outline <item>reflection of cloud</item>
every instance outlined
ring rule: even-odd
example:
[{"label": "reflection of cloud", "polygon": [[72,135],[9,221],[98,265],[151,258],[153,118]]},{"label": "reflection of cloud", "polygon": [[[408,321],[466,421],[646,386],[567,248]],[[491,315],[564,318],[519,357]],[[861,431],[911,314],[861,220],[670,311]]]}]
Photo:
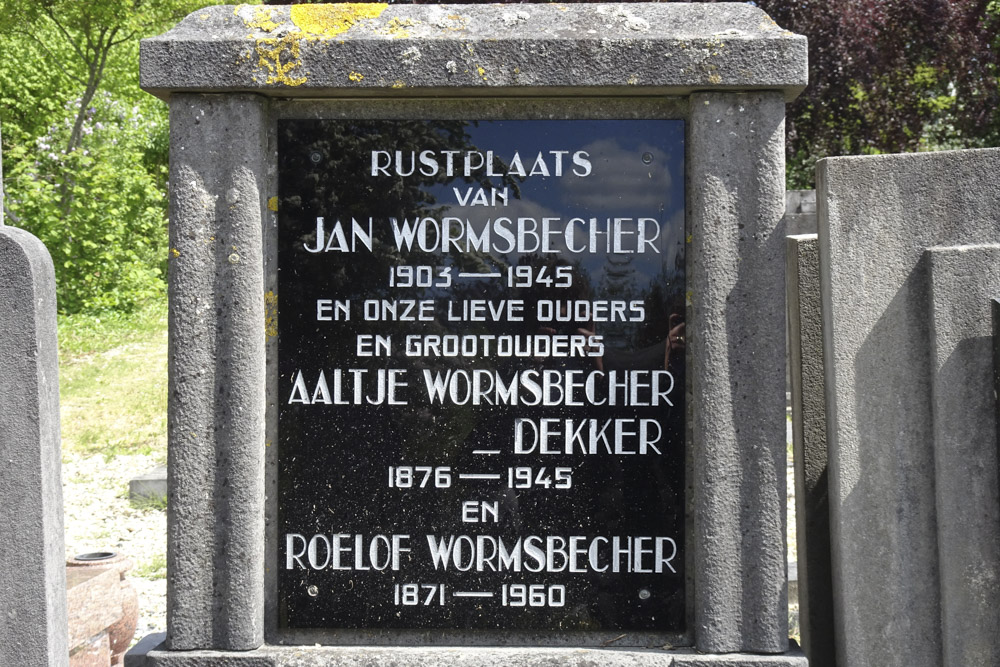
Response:
[{"label": "reflection of cloud", "polygon": [[[644,142],[634,149],[624,149],[613,139],[599,139],[582,148],[590,155],[594,170],[589,176],[582,178],[566,178],[561,182],[563,199],[569,205],[603,208],[612,205],[624,205],[630,210],[642,210],[654,215],[664,204],[669,205],[669,196],[672,185],[667,153],[661,149]],[[645,165],[642,157],[646,152],[652,156],[651,164]]]},{"label": "reflection of cloud", "polygon": [[[567,219],[563,213],[554,210],[532,200],[516,199],[510,197],[508,205],[493,207],[451,205],[444,215],[457,217],[470,222],[478,233],[486,226],[487,221],[499,218],[509,218],[515,221],[520,218],[531,218],[537,221],[540,226],[542,218],[557,218],[560,222],[556,224],[558,229],[564,229],[564,223]],[[549,237],[551,249],[568,255],[564,234],[557,234]],[[519,253],[511,253],[507,259],[517,258]]]},{"label": "reflection of cloud", "polygon": [[671,271],[677,266],[676,261],[678,255],[683,253],[686,241],[685,236],[686,232],[685,225],[685,215],[683,210],[678,210],[671,217],[669,221],[662,225],[663,235],[661,250],[664,258],[664,265]]}]

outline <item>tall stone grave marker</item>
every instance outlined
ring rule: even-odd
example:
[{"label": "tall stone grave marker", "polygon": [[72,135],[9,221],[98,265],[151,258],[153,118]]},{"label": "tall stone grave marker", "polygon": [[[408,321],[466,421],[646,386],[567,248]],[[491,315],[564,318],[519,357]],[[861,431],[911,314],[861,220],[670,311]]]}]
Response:
[{"label": "tall stone grave marker", "polygon": [[830,159],[819,162],[817,192],[826,392],[826,410],[836,648],[839,664],[950,666],[1000,663],[1000,530],[991,301],[1000,291],[1000,193],[995,176],[1000,167],[1000,149]]},{"label": "tall stone grave marker", "polygon": [[68,640],[64,554],[62,490],[60,474],[60,442],[55,282],[51,257],[42,242],[24,230],[3,225],[0,220],[0,544],[4,545],[0,553],[0,665],[68,665]]},{"label": "tall stone grave marker", "polygon": [[323,664],[336,661],[534,664],[540,662],[804,665],[788,648],[784,544],[783,105],[805,85],[805,42],[748,5],[534,5],[396,6],[362,4],[211,8],[193,13],[171,32],[142,44],[142,85],[171,103],[171,267],[168,633],[164,645],[131,655],[132,664]]}]

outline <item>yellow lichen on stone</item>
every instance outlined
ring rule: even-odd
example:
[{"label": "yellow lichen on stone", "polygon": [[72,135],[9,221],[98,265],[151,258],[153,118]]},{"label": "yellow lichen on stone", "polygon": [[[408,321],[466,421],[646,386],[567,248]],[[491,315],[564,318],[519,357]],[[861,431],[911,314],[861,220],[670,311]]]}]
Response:
[{"label": "yellow lichen on stone", "polygon": [[396,81],[392,83],[391,87],[395,89],[399,89],[404,88],[406,87],[406,83],[404,81],[400,80],[396,80]]},{"label": "yellow lichen on stone", "polygon": [[252,19],[244,22],[248,27],[257,29],[269,33],[278,28],[281,25],[273,20],[273,15],[274,10],[268,7],[256,7],[254,10],[254,15]]},{"label": "yellow lichen on stone", "polygon": [[277,296],[270,289],[265,295],[265,333],[266,337],[270,338],[277,335],[277,315],[278,311],[277,304]]},{"label": "yellow lichen on stone", "polygon": [[306,76],[295,77],[289,76],[290,71],[300,66],[300,46],[295,34],[287,34],[280,39],[266,38],[257,40],[256,50],[259,57],[258,66],[269,71],[265,84],[281,84],[291,86],[299,86],[306,82]]},{"label": "yellow lichen on stone", "polygon": [[485,81],[487,80],[486,74],[486,70],[481,66],[477,66],[477,71],[480,77]]},{"label": "yellow lichen on stone", "polygon": [[722,79],[720,75],[715,73],[711,73],[708,77],[709,82],[712,84],[717,85],[721,83]]},{"label": "yellow lichen on stone", "polygon": [[323,38],[333,37],[347,31],[361,20],[378,18],[389,5],[385,3],[342,3],[340,4],[309,4],[291,5],[290,10],[290,16],[293,24],[302,32],[304,37]]},{"label": "yellow lichen on stone", "polygon": [[410,19],[401,19],[395,17],[389,20],[381,32],[386,35],[396,39],[409,38],[410,32],[406,29],[414,26],[415,22]]},{"label": "yellow lichen on stone", "polygon": [[171,248],[171,257],[175,258],[180,256],[180,251],[175,248]]},{"label": "yellow lichen on stone", "polygon": [[364,79],[364,75],[360,73],[355,71],[351,71],[348,75],[348,79],[353,82],[359,82]]},{"label": "yellow lichen on stone", "polygon": [[[235,8],[234,13],[242,18],[247,27],[256,29],[256,33],[248,36],[255,41],[258,68],[267,74],[265,83],[295,87],[306,83],[308,76],[296,69],[301,67],[301,41],[327,39],[345,32],[361,21],[378,18],[389,5],[382,3],[343,3],[339,4],[308,4],[291,6],[288,11],[293,26],[275,21],[276,10],[268,7],[255,7],[252,18],[246,18],[249,7],[243,4]],[[363,78],[361,74],[352,71],[348,78],[356,82]],[[260,32],[275,33],[275,37],[258,37]],[[404,23],[397,21],[393,29],[399,31]]]},{"label": "yellow lichen on stone", "polygon": [[267,207],[270,211],[275,212],[278,210],[278,200],[277,196],[273,196],[268,199],[267,203]]}]

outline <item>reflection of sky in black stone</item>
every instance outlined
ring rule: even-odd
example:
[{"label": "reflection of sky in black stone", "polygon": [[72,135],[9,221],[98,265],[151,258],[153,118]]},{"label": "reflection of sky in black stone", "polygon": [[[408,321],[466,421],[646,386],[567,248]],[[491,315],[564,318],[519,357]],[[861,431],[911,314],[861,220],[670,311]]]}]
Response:
[{"label": "reflection of sky in black stone", "polygon": [[[685,626],[685,451],[684,352],[667,355],[684,319],[684,126],[682,121],[402,121],[284,120],[278,122],[279,189],[277,390],[278,394],[278,626],[306,628],[448,628],[524,630],[682,630]],[[542,326],[562,336],[588,326],[606,345],[600,362],[615,372],[669,370],[677,381],[671,405],[611,405],[597,398],[563,405],[559,399],[542,405],[497,398],[477,405],[460,398],[434,401],[424,389],[424,373],[487,371],[506,383],[520,372],[590,373],[598,361],[593,355],[404,353],[403,337],[546,339]],[[479,231],[491,218],[554,217],[557,233],[569,219],[653,218],[661,224],[655,252],[614,255],[606,251],[566,253],[561,233],[551,237],[558,252],[543,258],[495,254],[497,278],[461,278],[461,272],[479,268],[481,253],[399,248],[389,218],[467,218]],[[528,536],[661,536],[677,540],[676,572],[525,570],[438,570],[430,560],[426,536],[497,535],[510,544]],[[525,176],[506,206],[458,206],[453,188],[475,197],[482,179],[412,174],[412,155],[428,151],[491,151],[505,163],[517,152],[529,173],[540,151],[554,165],[550,151],[565,151],[563,176]],[[285,535],[409,535],[410,558],[395,571],[287,567]],[[374,374],[394,368],[407,383],[402,404],[291,402],[298,374],[312,384],[322,369],[336,392],[336,373],[368,372],[358,383],[370,392]],[[394,585],[443,584],[450,590],[488,590],[500,595],[501,585],[566,586],[566,606],[508,607],[499,600],[451,599],[443,605],[405,605],[394,601]],[[592,428],[596,452],[515,452],[517,423],[544,420],[554,428]],[[536,306],[544,301],[591,304],[601,301],[641,301],[646,311],[639,320],[538,317]],[[325,217],[327,235],[335,222],[370,221],[376,233],[372,250],[316,252],[318,217]],[[640,422],[662,431],[660,456],[599,451],[611,420],[623,420],[624,441],[633,442]],[[446,305],[474,300],[524,302],[524,318],[488,317],[473,320],[445,317]],[[447,487],[403,488],[387,482],[391,467],[447,466],[456,476]],[[423,321],[361,316],[360,304],[436,299],[431,319]],[[505,267],[573,266],[571,286],[508,285]],[[387,284],[397,266],[451,269],[450,286],[406,288]],[[546,481],[515,488],[506,479],[515,466],[550,475],[556,465],[572,470],[572,488],[550,489]],[[464,501],[499,502],[499,518],[477,526],[459,514]],[[403,173],[371,175],[372,150],[403,153]],[[373,334],[393,338],[391,356],[358,355],[358,336]],[[317,320],[317,299],[353,301],[353,317]],[[572,154],[587,151],[593,173],[574,176]],[[497,473],[494,481],[462,480],[461,473]],[[508,243],[498,235],[491,240],[505,250]],[[316,585],[321,594],[310,597],[306,586]]]},{"label": "reflection of sky in black stone", "polygon": [[[520,199],[510,196],[506,206],[460,206],[452,189],[457,186],[464,197],[467,185],[456,183],[431,188],[439,203],[449,207],[442,214],[471,220],[475,225],[499,216],[541,218],[546,217],[596,219],[602,224],[608,218],[654,218],[662,225],[658,245],[668,278],[673,279],[676,257],[684,248],[684,121],[601,121],[573,120],[547,123],[535,121],[484,121],[466,126],[473,145],[481,151],[495,150],[495,156],[508,164],[516,151],[528,172],[539,151],[543,152],[551,169],[555,159],[547,151],[565,150],[563,176],[528,175],[520,185]],[[607,259],[604,253],[565,256],[580,260],[597,285],[604,275]],[[641,289],[654,280],[661,267],[647,261],[633,267],[637,286]],[[585,178],[573,174],[572,153],[579,150],[588,152],[593,171]],[[505,256],[512,265],[517,263],[517,252]],[[634,222],[624,228],[634,230]]]}]

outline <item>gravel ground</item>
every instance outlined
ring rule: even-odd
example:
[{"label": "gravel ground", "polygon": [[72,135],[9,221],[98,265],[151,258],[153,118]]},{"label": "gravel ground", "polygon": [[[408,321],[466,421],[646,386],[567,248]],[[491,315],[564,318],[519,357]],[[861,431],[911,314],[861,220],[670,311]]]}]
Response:
[{"label": "gravel ground", "polygon": [[152,455],[119,455],[107,461],[103,455],[79,456],[64,453],[62,469],[66,552],[67,558],[86,552],[99,551],[115,551],[131,559],[134,566],[128,576],[138,591],[140,608],[135,640],[151,633],[165,631],[166,584],[165,571],[166,537],[166,512],[161,509],[136,507],[128,499],[128,480],[163,463]]}]

